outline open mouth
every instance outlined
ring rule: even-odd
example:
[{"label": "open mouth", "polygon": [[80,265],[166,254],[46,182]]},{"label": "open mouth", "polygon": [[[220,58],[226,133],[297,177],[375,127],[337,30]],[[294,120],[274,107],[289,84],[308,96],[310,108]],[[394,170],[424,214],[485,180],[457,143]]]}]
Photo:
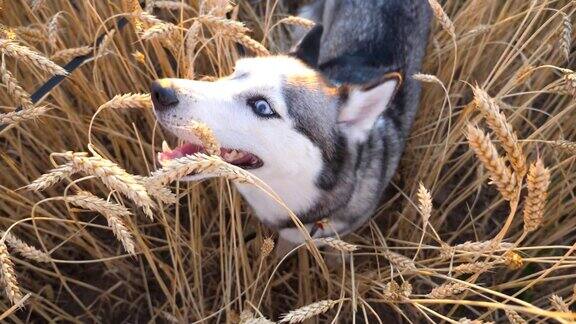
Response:
[{"label": "open mouth", "polygon": [[[227,162],[243,169],[256,169],[263,166],[263,161],[257,156],[251,153],[237,149],[221,148],[219,154],[222,159]],[[189,142],[173,149],[170,149],[165,141],[162,146],[163,151],[158,153],[158,159],[161,164],[167,161],[199,153],[207,153],[203,145],[199,143],[191,143]]]}]

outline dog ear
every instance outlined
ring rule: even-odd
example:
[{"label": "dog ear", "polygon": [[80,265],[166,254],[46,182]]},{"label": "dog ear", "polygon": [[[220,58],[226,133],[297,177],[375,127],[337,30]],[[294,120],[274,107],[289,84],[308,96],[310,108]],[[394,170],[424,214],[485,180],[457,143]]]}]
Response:
[{"label": "dog ear", "polygon": [[314,68],[318,66],[321,39],[323,31],[323,26],[318,24],[313,27],[295,47],[289,54],[301,60],[308,65]]},{"label": "dog ear", "polygon": [[346,98],[340,109],[338,120],[338,125],[351,141],[356,142],[362,142],[367,139],[368,135],[377,119],[389,106],[402,82],[402,76],[398,73],[389,73],[363,86],[350,86],[344,85],[339,88],[342,97]]}]

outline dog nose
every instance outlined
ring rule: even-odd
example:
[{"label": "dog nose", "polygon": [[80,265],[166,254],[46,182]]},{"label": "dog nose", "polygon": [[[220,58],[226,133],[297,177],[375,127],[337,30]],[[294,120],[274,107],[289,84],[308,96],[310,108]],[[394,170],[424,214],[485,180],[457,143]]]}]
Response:
[{"label": "dog nose", "polygon": [[155,109],[159,111],[167,109],[175,105],[179,102],[175,89],[172,87],[171,83],[165,80],[158,80],[151,83],[151,96]]}]

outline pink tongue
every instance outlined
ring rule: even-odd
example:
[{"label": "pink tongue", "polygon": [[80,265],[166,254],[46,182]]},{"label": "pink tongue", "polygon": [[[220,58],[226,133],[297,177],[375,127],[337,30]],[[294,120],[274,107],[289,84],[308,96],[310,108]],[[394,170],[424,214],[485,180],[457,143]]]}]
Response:
[{"label": "pink tongue", "polygon": [[161,152],[161,159],[166,160],[175,159],[196,153],[203,151],[203,147],[201,146],[189,143],[186,143],[181,146],[176,148],[169,152]]}]

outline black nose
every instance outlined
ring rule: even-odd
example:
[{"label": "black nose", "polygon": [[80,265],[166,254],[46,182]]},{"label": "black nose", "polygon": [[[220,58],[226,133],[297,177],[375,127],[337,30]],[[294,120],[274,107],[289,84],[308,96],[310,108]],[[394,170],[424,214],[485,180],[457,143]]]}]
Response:
[{"label": "black nose", "polygon": [[179,101],[176,92],[172,86],[168,83],[162,80],[158,81],[153,81],[151,84],[151,95],[154,106],[155,109],[159,111],[167,109],[176,105]]}]

